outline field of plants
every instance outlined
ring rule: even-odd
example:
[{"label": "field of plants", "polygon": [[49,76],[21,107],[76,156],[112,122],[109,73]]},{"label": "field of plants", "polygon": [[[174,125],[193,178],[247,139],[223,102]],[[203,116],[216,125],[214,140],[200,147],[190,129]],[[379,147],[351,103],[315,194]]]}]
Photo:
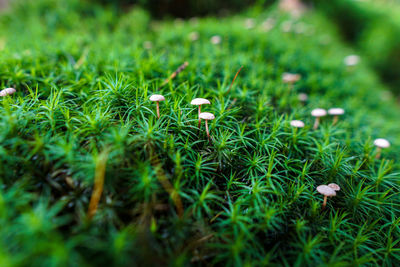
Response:
[{"label": "field of plants", "polygon": [[[346,40],[339,22],[323,5],[311,4],[299,10],[273,2],[263,1],[225,16],[213,14],[191,18],[156,17],[143,5],[111,4],[107,1],[50,0],[12,2],[0,15],[0,113],[0,266],[322,266],[400,266],[400,163],[400,108],[397,98],[396,80],[387,81],[368,47],[361,42]],[[378,64],[398,64],[393,60]]]}]

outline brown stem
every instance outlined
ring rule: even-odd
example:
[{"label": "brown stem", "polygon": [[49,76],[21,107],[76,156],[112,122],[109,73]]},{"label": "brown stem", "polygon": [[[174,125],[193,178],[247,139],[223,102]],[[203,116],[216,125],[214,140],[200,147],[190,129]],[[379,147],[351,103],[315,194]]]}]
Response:
[{"label": "brown stem", "polygon": [[377,153],[375,157],[377,159],[379,159],[380,158],[382,149],[379,147],[377,149]]},{"label": "brown stem", "polygon": [[201,122],[200,114],[201,112],[201,105],[199,105],[198,108],[198,127],[200,130]]},{"label": "brown stem", "polygon": [[205,123],[207,135],[209,140],[210,140],[210,138],[208,126],[208,120],[205,120]]},{"label": "brown stem", "polygon": [[157,107],[157,117],[160,118],[159,104],[158,100],[156,103]]},{"label": "brown stem", "polygon": [[231,89],[233,84],[237,77],[243,67],[244,66],[241,66],[234,77],[234,79],[233,79],[227,92],[225,93],[228,94],[229,93]]},{"label": "brown stem", "polygon": [[162,87],[166,85],[167,83],[173,79],[189,65],[189,63],[188,62],[184,62],[181,66],[166,79],[161,86]]},{"label": "brown stem", "polygon": [[89,205],[88,212],[88,218],[91,219],[95,214],[97,210],[98,204],[101,198],[103,190],[105,177],[107,158],[108,160],[108,150],[105,150],[100,154],[98,159],[97,160],[95,170],[94,185]]},{"label": "brown stem", "polygon": [[313,128],[315,130],[318,128],[320,119],[319,117],[316,117],[315,122]]},{"label": "brown stem", "polygon": [[333,119],[333,125],[335,125],[338,121],[338,115],[335,115]]},{"label": "brown stem", "polygon": [[323,210],[326,206],[327,202],[327,196],[324,196],[324,200],[323,203],[322,208]]}]

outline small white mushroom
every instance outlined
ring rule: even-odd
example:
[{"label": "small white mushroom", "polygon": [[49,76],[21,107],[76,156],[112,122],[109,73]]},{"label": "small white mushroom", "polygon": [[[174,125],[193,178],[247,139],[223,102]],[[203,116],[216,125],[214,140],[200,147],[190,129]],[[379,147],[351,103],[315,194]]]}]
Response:
[{"label": "small white mushroom", "polygon": [[344,58],[344,62],[346,66],[350,67],[354,66],[358,64],[360,60],[360,57],[357,55],[349,55]]},{"label": "small white mushroom", "polygon": [[390,147],[390,142],[388,140],[381,138],[377,138],[379,139],[374,140],[374,144],[377,148],[377,153],[375,158],[378,159],[380,158],[382,149],[385,148],[386,148]]},{"label": "small white mushroom", "polygon": [[198,40],[200,36],[198,32],[191,32],[189,35],[189,39],[194,42],[195,41],[197,41]]},{"label": "small white mushroom", "polygon": [[146,41],[143,43],[143,47],[147,50],[148,50],[152,49],[153,45],[151,41]]},{"label": "small white mushroom", "polygon": [[336,196],[336,191],[332,188],[327,185],[321,185],[317,187],[317,191],[321,194],[324,195],[324,199],[322,207],[323,210],[326,206],[327,201],[327,197]]},{"label": "small white mushroom", "polygon": [[297,18],[303,14],[306,10],[306,6],[299,0],[280,0],[279,3],[279,7],[282,11],[290,13],[293,17]]},{"label": "small white mushroom", "polygon": [[198,107],[198,126],[200,129],[201,121],[200,115],[201,113],[201,105],[208,104],[210,104],[210,101],[206,99],[202,98],[196,98],[191,101],[191,105],[197,105]]},{"label": "small white mushroom", "polygon": [[205,120],[206,130],[209,141],[210,140],[210,136],[208,126],[208,120],[212,120],[216,118],[215,117],[214,114],[207,112],[203,112],[202,114],[201,112],[199,116],[200,118]]},{"label": "small white mushroom", "polygon": [[298,96],[299,101],[303,102],[303,103],[307,101],[308,99],[308,95],[304,93],[300,93]]},{"label": "small white mushroom", "polygon": [[247,18],[249,19],[246,19],[244,23],[244,27],[247,29],[251,29],[255,27],[255,20],[251,18]]},{"label": "small white mushroom", "polygon": [[326,116],[327,114],[326,110],[325,109],[317,108],[313,110],[312,110],[311,114],[314,118],[315,116],[315,122],[313,128],[313,129],[317,129],[319,125],[320,121],[320,118]]},{"label": "small white mushroom", "polygon": [[2,97],[7,95],[11,95],[15,93],[17,91],[13,88],[6,88],[0,91],[0,96],[2,96]]},{"label": "small white mushroom", "polygon": [[305,125],[303,121],[297,120],[292,120],[290,123],[290,125],[296,128],[303,128]]},{"label": "small white mushroom", "polygon": [[150,97],[150,101],[156,102],[157,108],[157,117],[160,118],[159,103],[161,101],[165,101],[165,97],[163,95],[157,94],[155,94]]},{"label": "small white mushroom", "polygon": [[344,114],[345,113],[344,109],[340,108],[332,108],[328,110],[328,114],[334,116],[333,121],[333,125],[337,123],[338,121],[339,116]]},{"label": "small white mushroom", "polygon": [[289,73],[286,72],[282,74],[282,81],[285,83],[289,84],[289,88],[292,89],[295,83],[301,79],[301,75],[299,74],[297,74]]},{"label": "small white mushroom", "polygon": [[336,191],[340,191],[341,187],[340,189],[340,186],[334,183],[331,183],[327,185],[329,186],[329,187]]},{"label": "small white mushroom", "polygon": [[222,39],[219,35],[214,35],[216,36],[212,36],[210,40],[212,44],[217,45],[221,43]]},{"label": "small white mushroom", "polygon": [[301,76],[300,74],[297,74],[285,72],[285,73],[282,74],[282,79],[284,83],[288,83],[292,84],[300,80]]}]

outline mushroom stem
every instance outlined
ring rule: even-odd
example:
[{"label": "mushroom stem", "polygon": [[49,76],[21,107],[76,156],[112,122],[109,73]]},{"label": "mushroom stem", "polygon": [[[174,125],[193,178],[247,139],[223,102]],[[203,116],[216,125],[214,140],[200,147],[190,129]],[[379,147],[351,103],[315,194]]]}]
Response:
[{"label": "mushroom stem", "polygon": [[201,105],[199,105],[198,108],[198,127],[200,130],[201,122],[200,114],[201,112]]},{"label": "mushroom stem", "polygon": [[318,117],[316,117],[315,122],[313,128],[315,131],[318,127],[320,122],[320,118]]},{"label": "mushroom stem", "polygon": [[293,134],[292,136],[293,140],[294,145],[295,144],[297,140],[297,131],[298,131],[297,127],[294,127],[293,130]]},{"label": "mushroom stem", "polygon": [[158,100],[156,103],[157,109],[157,117],[160,118],[159,104]]},{"label": "mushroom stem", "polygon": [[210,139],[210,138],[208,126],[208,122],[209,121],[205,120],[206,131],[209,141]]},{"label": "mushroom stem", "polygon": [[325,194],[323,203],[322,208],[323,210],[326,206],[327,202],[327,197]]},{"label": "mushroom stem", "polygon": [[382,149],[383,148],[378,147],[377,149],[377,153],[375,157],[375,159],[379,159],[381,155]]},{"label": "mushroom stem", "polygon": [[338,115],[336,115],[333,117],[333,121],[332,125],[335,125],[338,121]]}]

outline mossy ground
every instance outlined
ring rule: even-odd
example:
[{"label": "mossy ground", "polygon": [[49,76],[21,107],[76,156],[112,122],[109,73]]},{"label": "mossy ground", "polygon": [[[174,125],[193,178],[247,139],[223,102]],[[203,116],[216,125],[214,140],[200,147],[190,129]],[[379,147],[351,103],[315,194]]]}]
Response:
[{"label": "mossy ground", "polygon": [[[345,266],[367,265],[394,266],[400,264],[399,173],[399,108],[365,62],[350,70],[343,65],[343,58],[354,51],[341,43],[333,27],[323,16],[311,11],[296,21],[273,7],[266,11],[255,8],[241,15],[227,18],[208,18],[186,21],[153,21],[140,8],[124,12],[78,1],[40,0],[17,6],[0,17],[1,42],[0,79],[2,87],[16,87],[17,94],[1,99],[0,112],[0,266],[23,266],[176,265],[264,265],[268,264],[306,266],[316,265]],[[202,123],[202,130],[197,130],[197,109],[189,104],[194,97],[206,97],[212,102],[202,110],[214,113],[217,118],[210,123],[212,142],[208,141]],[[311,109],[316,108],[343,107],[347,112],[334,127],[330,117],[325,117],[319,130],[312,130]],[[321,210],[322,196],[316,192],[316,186],[331,182],[339,184],[342,189],[336,197],[329,199],[327,209]],[[87,216],[93,186],[104,174],[105,184],[97,211],[91,221]],[[392,141],[392,147],[384,151],[382,159],[376,160],[373,138],[384,137]],[[281,81],[282,72],[300,73],[303,78],[291,89]],[[147,99],[154,93],[162,93],[167,99],[161,103],[161,119],[155,119],[155,104]],[[186,60],[190,65],[167,85],[159,88],[163,81]],[[301,119],[308,125],[295,133],[289,124],[291,119]],[[256,28],[246,29],[244,25],[246,17],[255,18]],[[262,23],[269,18],[276,20],[270,31],[263,30]],[[241,65],[243,69],[230,92],[228,86]],[[297,99],[300,92],[310,95],[305,105]],[[220,35],[223,41],[218,45],[211,44],[210,37]],[[192,42],[188,36],[194,31],[199,32],[199,40]],[[289,20],[291,25],[289,32],[282,32]]]}]

